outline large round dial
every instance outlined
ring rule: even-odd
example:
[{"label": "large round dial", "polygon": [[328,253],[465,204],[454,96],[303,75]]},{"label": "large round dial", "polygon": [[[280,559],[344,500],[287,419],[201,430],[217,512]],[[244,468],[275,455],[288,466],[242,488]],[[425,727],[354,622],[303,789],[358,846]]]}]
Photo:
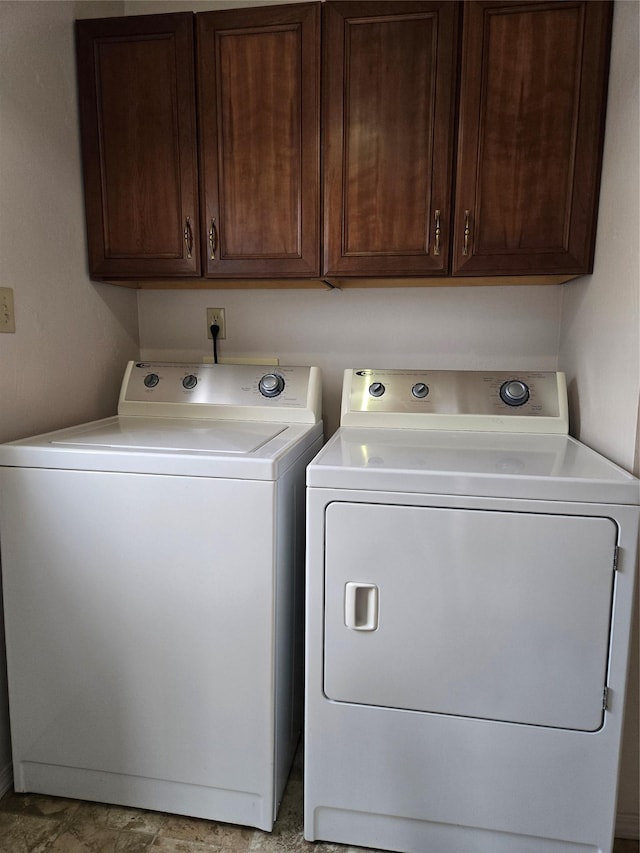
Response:
[{"label": "large round dial", "polygon": [[258,387],[261,394],[266,397],[271,398],[279,396],[282,392],[285,386],[285,381],[281,375],[273,373],[269,373],[262,376],[258,383]]},{"label": "large round dial", "polygon": [[505,381],[500,388],[500,396],[503,402],[510,406],[520,406],[526,403],[529,398],[529,389],[526,383],[520,380],[514,380]]},{"label": "large round dial", "polygon": [[182,384],[185,389],[190,390],[196,387],[197,383],[197,377],[193,374],[188,374],[182,379]]},{"label": "large round dial", "polygon": [[146,388],[152,388],[159,384],[159,376],[155,373],[150,373],[145,376],[143,381]]},{"label": "large round dial", "polygon": [[384,395],[386,389],[383,383],[379,382],[373,382],[369,387],[369,394],[374,397],[380,397]]}]

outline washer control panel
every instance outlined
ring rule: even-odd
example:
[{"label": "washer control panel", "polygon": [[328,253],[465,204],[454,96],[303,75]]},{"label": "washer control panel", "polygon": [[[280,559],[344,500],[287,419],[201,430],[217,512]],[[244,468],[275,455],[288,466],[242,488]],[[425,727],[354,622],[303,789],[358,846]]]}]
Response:
[{"label": "washer control panel", "polygon": [[319,369],[315,367],[289,366],[267,367],[259,365],[229,365],[165,363],[139,361],[129,363],[123,380],[117,414],[172,417],[213,418],[317,423],[320,419],[321,382]]},{"label": "washer control panel", "polygon": [[566,380],[563,373],[543,371],[473,371],[353,369],[344,372],[341,425],[376,426],[429,429],[568,433]]}]

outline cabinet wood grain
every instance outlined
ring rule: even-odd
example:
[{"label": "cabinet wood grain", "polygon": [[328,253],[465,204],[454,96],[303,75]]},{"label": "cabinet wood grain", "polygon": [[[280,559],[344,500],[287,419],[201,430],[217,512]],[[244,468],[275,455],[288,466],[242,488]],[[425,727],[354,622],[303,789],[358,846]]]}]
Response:
[{"label": "cabinet wood grain", "polygon": [[77,58],[90,273],[96,277],[190,276],[200,274],[196,130],[192,14],[175,14],[77,21]]},{"label": "cabinet wood grain", "polygon": [[320,126],[319,122],[320,50],[319,5],[314,3],[203,13],[197,16],[197,26],[203,243],[207,246],[205,275],[226,277],[317,276],[320,272],[320,179],[319,174]]},{"label": "cabinet wood grain", "polygon": [[448,266],[455,94],[458,4],[449,2],[327,2],[324,7],[323,121],[324,131],[324,271],[326,275],[421,275],[447,272]]},{"label": "cabinet wood grain", "polygon": [[509,0],[475,0],[465,3],[456,186],[453,273],[467,275],[545,273],[584,273],[592,270],[603,140],[612,4],[595,0],[568,0],[532,3]]},{"label": "cabinet wood grain", "polygon": [[141,287],[392,286],[452,284],[557,283],[592,271],[604,134],[613,2],[604,0],[329,0],[215,11],[77,21],[78,75],[90,276]]}]

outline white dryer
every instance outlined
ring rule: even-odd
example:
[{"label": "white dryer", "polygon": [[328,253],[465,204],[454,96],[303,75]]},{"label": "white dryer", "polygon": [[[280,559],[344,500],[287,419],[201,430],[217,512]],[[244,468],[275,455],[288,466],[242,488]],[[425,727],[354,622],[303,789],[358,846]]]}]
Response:
[{"label": "white dryer", "polygon": [[638,480],[567,435],[566,392],[563,374],[379,370],[347,370],[344,379],[341,427],[309,466],[307,476],[307,560],[305,778],[305,838],[414,853],[611,853],[633,596],[640,497]]},{"label": "white dryer", "polygon": [[302,725],[302,651],[305,466],[322,445],[319,369],[281,366],[271,374],[256,366],[131,363],[126,367],[117,416],[0,446],[0,529],[15,790],[136,806],[271,829]]}]

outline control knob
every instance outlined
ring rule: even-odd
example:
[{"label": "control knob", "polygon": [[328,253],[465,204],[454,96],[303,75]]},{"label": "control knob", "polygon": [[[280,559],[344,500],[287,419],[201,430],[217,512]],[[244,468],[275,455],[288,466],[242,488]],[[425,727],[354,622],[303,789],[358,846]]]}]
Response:
[{"label": "control knob", "polygon": [[182,384],[185,389],[190,390],[196,387],[198,380],[196,376],[192,374],[188,374],[182,379]]},{"label": "control knob", "polygon": [[526,383],[520,380],[508,380],[501,385],[500,392],[500,397],[505,404],[515,407],[525,404],[529,398],[529,388]]},{"label": "control knob", "polygon": [[426,398],[429,393],[429,387],[425,383],[419,382],[413,385],[412,390],[412,394],[415,398],[422,399]]},{"label": "control knob", "polygon": [[159,376],[155,373],[150,373],[145,376],[143,381],[146,388],[153,388],[158,385],[159,381]]},{"label": "control knob", "polygon": [[373,382],[369,387],[369,394],[374,397],[380,397],[384,395],[386,389],[383,383],[379,382]]},{"label": "control knob", "polygon": [[269,373],[262,376],[258,384],[258,388],[261,394],[268,398],[273,398],[279,396],[285,388],[285,381],[281,375],[274,373]]}]

